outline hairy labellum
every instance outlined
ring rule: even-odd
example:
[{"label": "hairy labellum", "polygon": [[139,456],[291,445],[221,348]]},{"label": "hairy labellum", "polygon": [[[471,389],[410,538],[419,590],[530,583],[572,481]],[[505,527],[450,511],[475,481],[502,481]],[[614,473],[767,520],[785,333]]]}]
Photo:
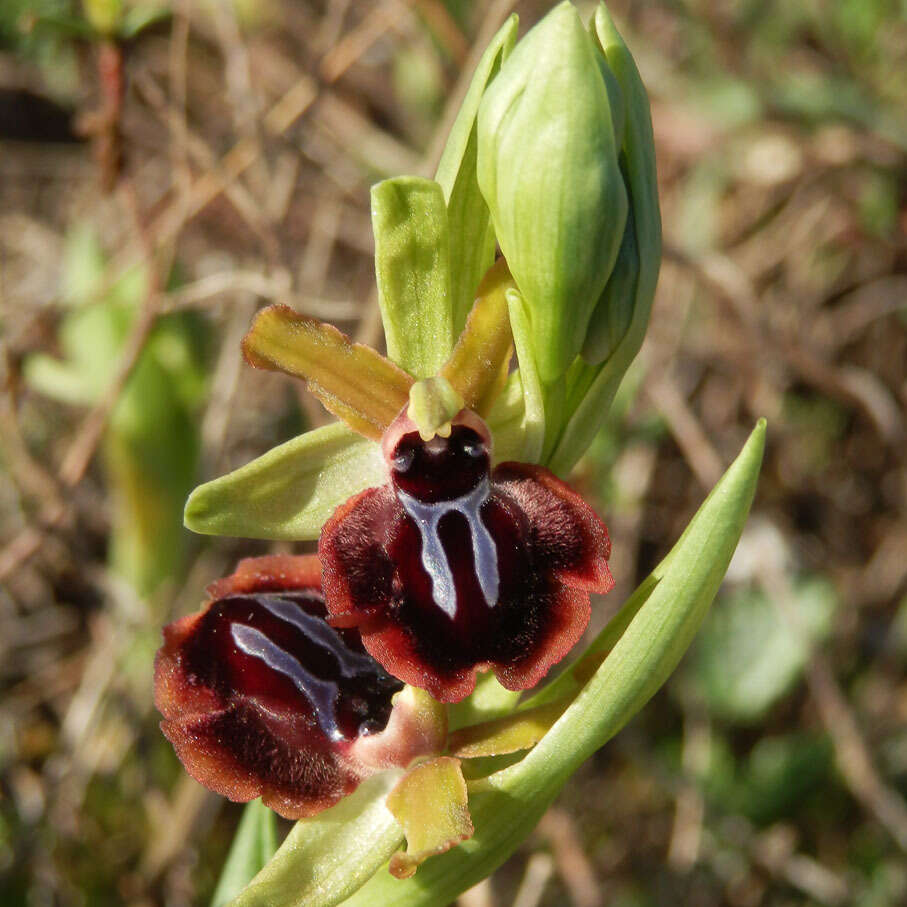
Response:
[{"label": "hairy labellum", "polygon": [[444,701],[459,701],[474,689],[476,670],[493,669],[503,685],[511,689],[531,688],[578,641],[590,617],[589,592],[607,592],[613,583],[606,562],[611,547],[606,529],[582,498],[542,467],[507,462],[491,470],[490,434],[478,415],[465,409],[453,421],[448,435],[424,440],[406,415],[397,419],[382,440],[390,481],[385,486],[366,490],[340,507],[324,527],[320,545],[327,607],[332,624],[360,629],[366,649],[392,674]]},{"label": "hairy labellum", "polygon": [[412,699],[402,695],[403,683],[392,677],[364,650],[357,631],[332,628],[327,622],[317,557],[276,556],[242,561],[235,574],[209,587],[211,598],[203,610],[167,626],[156,664],[156,702],[165,719],[161,727],[189,772],[203,784],[233,800],[246,801],[262,795],[265,803],[286,817],[296,818],[318,812],[355,788],[364,776],[386,767],[407,764],[414,756],[438,751],[443,743],[443,729],[413,706]]}]

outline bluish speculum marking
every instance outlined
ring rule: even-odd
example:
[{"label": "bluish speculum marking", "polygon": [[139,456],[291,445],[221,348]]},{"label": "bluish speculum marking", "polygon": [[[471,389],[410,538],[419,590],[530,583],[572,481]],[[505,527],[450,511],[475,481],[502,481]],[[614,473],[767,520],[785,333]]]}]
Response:
[{"label": "bluish speculum marking", "polygon": [[318,724],[329,739],[338,740],[342,738],[336,719],[335,704],[338,691],[338,684],[323,680],[305,669],[296,658],[274,643],[263,633],[257,629],[243,624],[235,623],[231,625],[231,635],[237,647],[246,654],[261,660],[269,667],[289,678],[312,705]]},{"label": "bluish speculum marking", "polygon": [[346,647],[336,631],[322,619],[306,612],[292,601],[273,597],[262,597],[261,602],[268,611],[299,629],[302,633],[332,654],[337,661],[342,676],[352,678],[361,675],[369,676],[375,672],[375,662],[369,655],[357,653]]},{"label": "bluish speculum marking", "polygon": [[238,695],[275,714],[294,715],[312,724],[331,742],[384,730],[389,719],[393,696],[404,684],[389,675],[365,652],[355,631],[340,630],[328,625],[321,592],[302,590],[283,593],[267,592],[230,595],[212,604],[183,650],[184,668],[194,684],[209,687],[227,702]]},{"label": "bluish speculum marking", "polygon": [[398,501],[415,526],[420,537],[421,565],[431,583],[431,602],[451,619],[456,619],[459,606],[457,573],[442,539],[447,530],[441,524],[448,515],[457,514],[465,520],[471,544],[475,581],[487,607],[492,608],[498,603],[500,582],[496,544],[480,514],[491,493],[488,441],[473,425],[455,422],[448,437],[437,435],[425,442],[417,432],[408,432],[399,439],[390,458],[390,476]]},{"label": "bluish speculum marking", "polygon": [[499,594],[499,577],[497,551],[494,540],[481,518],[481,508],[490,495],[490,482],[486,476],[471,492],[453,499],[424,503],[397,488],[397,497],[406,512],[415,522],[421,538],[421,562],[431,580],[433,602],[451,618],[455,618],[458,607],[456,585],[447,554],[438,532],[440,522],[448,513],[457,512],[466,519],[471,537],[475,572],[487,606],[492,607],[497,603]]}]

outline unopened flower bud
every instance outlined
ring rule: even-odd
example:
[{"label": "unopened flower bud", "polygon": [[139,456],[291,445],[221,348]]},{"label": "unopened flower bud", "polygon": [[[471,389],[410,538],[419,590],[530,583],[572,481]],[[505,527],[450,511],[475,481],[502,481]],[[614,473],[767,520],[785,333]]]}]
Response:
[{"label": "unopened flower bud", "polygon": [[522,39],[486,92],[479,111],[477,172],[480,188],[490,208],[498,241],[530,313],[532,340],[541,380],[548,385],[562,375],[583,347],[589,321],[614,266],[624,232],[628,200],[618,161],[618,148],[608,88],[602,73],[604,60],[571,3],[561,3]]}]

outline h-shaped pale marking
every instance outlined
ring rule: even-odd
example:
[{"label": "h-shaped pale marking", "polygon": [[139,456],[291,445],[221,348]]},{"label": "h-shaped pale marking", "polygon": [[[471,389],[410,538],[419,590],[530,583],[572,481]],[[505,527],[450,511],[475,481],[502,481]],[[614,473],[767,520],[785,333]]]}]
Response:
[{"label": "h-shaped pale marking", "polygon": [[259,659],[272,669],[288,677],[312,705],[318,723],[324,733],[332,740],[339,740],[343,736],[337,725],[334,705],[338,691],[337,683],[319,678],[303,667],[299,660],[279,646],[257,628],[234,622],[231,626],[231,635],[238,648],[245,653]]},{"label": "h-shaped pale marking", "polygon": [[404,509],[417,525],[422,541],[421,561],[432,582],[432,597],[436,605],[453,619],[458,607],[455,582],[448,558],[438,534],[439,523],[446,514],[455,511],[464,516],[470,529],[476,573],[487,606],[492,607],[497,604],[499,592],[499,574],[495,541],[479,515],[481,507],[490,495],[490,482],[486,476],[472,492],[451,500],[425,504],[397,488],[396,493]]},{"label": "h-shaped pale marking", "polygon": [[375,675],[377,664],[368,654],[354,652],[345,645],[337,630],[323,619],[308,613],[291,599],[275,596],[269,596],[256,599],[272,614],[296,627],[304,636],[332,654],[336,658],[342,677],[353,678],[363,675]]},{"label": "h-shaped pale marking", "polygon": [[[306,669],[299,660],[272,641],[268,636],[256,628],[240,623],[232,623],[231,634],[236,645],[243,652],[262,661],[271,669],[287,676],[312,705],[319,726],[332,741],[343,737],[337,725],[335,704],[339,689],[335,682],[321,679]],[[257,599],[270,613],[294,626],[305,636],[333,654],[337,660],[342,676],[351,678],[361,674],[374,674],[375,664],[367,655],[348,650],[336,630],[317,617],[306,612],[293,601],[277,596]]]}]

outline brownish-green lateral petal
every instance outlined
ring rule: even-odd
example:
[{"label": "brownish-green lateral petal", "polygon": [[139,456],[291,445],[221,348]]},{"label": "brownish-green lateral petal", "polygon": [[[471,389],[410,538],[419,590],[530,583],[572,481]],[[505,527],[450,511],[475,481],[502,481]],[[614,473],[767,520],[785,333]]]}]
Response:
[{"label": "brownish-green lateral petal", "polygon": [[506,382],[513,346],[506,296],[507,290],[515,286],[505,261],[502,257],[486,274],[478,288],[476,300],[469,315],[464,329],[450,357],[441,370],[441,374],[463,398],[466,406],[484,416]]},{"label": "brownish-green lateral petal", "polygon": [[245,358],[253,367],[281,371],[306,380],[310,391],[318,397],[326,408],[357,432],[378,441],[388,426],[408,402],[409,389],[414,380],[407,373],[369,347],[356,343],[333,326],[296,312],[288,306],[274,305],[259,311],[242,345]]}]

